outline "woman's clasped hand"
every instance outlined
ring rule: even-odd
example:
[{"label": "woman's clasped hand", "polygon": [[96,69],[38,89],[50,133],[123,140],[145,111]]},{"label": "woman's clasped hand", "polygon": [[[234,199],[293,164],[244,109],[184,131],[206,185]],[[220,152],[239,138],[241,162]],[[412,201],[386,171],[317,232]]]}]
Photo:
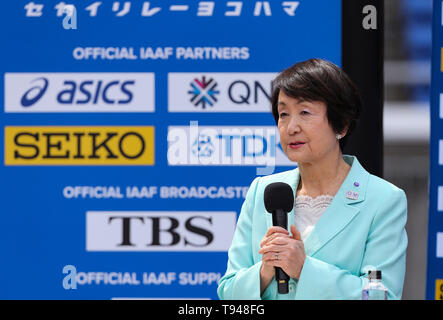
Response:
[{"label": "woman's clasped hand", "polygon": [[262,274],[271,278],[274,275],[275,271],[274,267],[280,267],[290,277],[298,280],[300,276],[306,255],[305,252],[304,245],[299,232],[294,225],[291,225],[291,235],[288,231],[281,227],[275,226],[270,227],[260,243],[260,248],[259,253],[262,254]]}]

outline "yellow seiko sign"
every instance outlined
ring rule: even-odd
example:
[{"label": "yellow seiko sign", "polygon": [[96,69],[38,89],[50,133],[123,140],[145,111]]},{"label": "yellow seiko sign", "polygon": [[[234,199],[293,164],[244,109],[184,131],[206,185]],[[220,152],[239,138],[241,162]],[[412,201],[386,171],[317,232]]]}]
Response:
[{"label": "yellow seiko sign", "polygon": [[436,279],[435,297],[435,300],[443,300],[443,279]]},{"label": "yellow seiko sign", "polygon": [[154,165],[154,127],[150,126],[99,126],[95,127],[81,126],[6,126],[5,131],[5,165],[115,165]]}]

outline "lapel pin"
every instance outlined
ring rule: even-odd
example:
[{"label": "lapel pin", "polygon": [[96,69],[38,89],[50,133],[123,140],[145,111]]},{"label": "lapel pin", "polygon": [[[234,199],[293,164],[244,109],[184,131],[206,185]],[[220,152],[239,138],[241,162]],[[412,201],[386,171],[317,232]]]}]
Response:
[{"label": "lapel pin", "polygon": [[358,192],[348,191],[347,190],[346,197],[347,198],[353,200],[357,200],[359,195]]}]

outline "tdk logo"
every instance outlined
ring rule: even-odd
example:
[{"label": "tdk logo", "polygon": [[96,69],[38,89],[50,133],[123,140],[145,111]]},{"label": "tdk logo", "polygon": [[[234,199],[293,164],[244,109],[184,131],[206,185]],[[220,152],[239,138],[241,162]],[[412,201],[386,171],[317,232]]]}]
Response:
[{"label": "tdk logo", "polygon": [[[154,112],[154,73],[48,73],[44,74],[22,73],[5,73],[5,112]],[[28,83],[29,87],[23,91],[23,85]]]},{"label": "tdk logo", "polygon": [[192,124],[190,127],[180,126],[168,126],[168,151],[167,153],[168,165],[173,166],[265,166],[271,167],[274,166],[294,166],[294,163],[288,159],[281,148],[278,133],[275,126],[200,126]]},{"label": "tdk logo", "polygon": [[168,73],[168,111],[174,112],[270,112],[270,100],[272,93],[272,82],[277,73],[207,73],[203,74],[193,73]]}]

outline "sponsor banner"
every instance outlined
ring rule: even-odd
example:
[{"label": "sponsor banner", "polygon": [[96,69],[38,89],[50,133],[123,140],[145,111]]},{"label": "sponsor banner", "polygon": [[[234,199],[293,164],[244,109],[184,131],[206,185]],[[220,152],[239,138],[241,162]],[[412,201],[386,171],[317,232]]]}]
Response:
[{"label": "sponsor banner", "polygon": [[278,129],[274,126],[201,126],[191,124],[191,126],[170,126],[168,129],[168,164],[172,166],[263,166],[271,167],[276,166],[294,166],[294,162],[291,162],[284,153],[280,145]]},{"label": "sponsor banner", "polygon": [[154,165],[154,127],[120,126],[103,126],[97,127],[75,126],[43,126],[39,127],[35,126],[6,126],[5,131],[5,140],[4,161],[5,165],[80,165]]},{"label": "sponsor banner", "polygon": [[439,165],[443,165],[443,139],[441,140],[439,140]]},{"label": "sponsor banner", "polygon": [[236,223],[236,212],[217,212],[197,211],[193,212],[167,211],[152,212],[140,211],[123,211],[119,212],[111,211],[88,211],[86,215],[86,251],[227,251],[231,243]]},{"label": "sponsor banner", "polygon": [[168,73],[168,108],[169,112],[262,112],[271,113],[271,108],[270,101],[272,93],[272,81],[277,74],[275,73]]},{"label": "sponsor banner", "polygon": [[443,72],[443,48],[442,46],[440,53],[441,51],[440,60],[440,71]]},{"label": "sponsor banner", "polygon": [[443,300],[443,279],[436,279],[435,286],[435,300]]},{"label": "sponsor banner", "polygon": [[155,96],[154,73],[90,73],[5,73],[4,80],[5,91],[4,104],[5,112],[51,112],[55,113],[72,112],[155,112]]},{"label": "sponsor banner", "polygon": [[[0,194],[4,219],[0,225],[1,249],[6,263],[0,264],[0,273],[5,275],[0,288],[0,299],[108,299],[114,297],[180,297],[187,299],[202,297],[217,299],[217,282],[225,272],[236,219],[250,184],[256,176],[293,169],[296,164],[288,160],[279,145],[279,136],[271,111],[272,80],[276,73],[298,62],[314,57],[322,57],[340,66],[342,59],[342,0],[210,1],[71,1],[26,0],[2,2],[0,25],[0,38],[5,45],[0,62],[0,107],[3,113],[0,137],[2,152]],[[197,130],[188,124],[191,120],[207,125]],[[29,282],[29,261],[33,261],[32,273],[39,275]],[[286,33],[281,30],[290,30],[290,41]]]},{"label": "sponsor banner", "polygon": [[438,189],[438,199],[437,210],[439,211],[443,211],[443,186],[439,186]]},{"label": "sponsor banner", "polygon": [[440,93],[439,108],[440,109],[439,114],[441,119],[443,119],[443,93]]},{"label": "sponsor banner", "polygon": [[443,232],[438,232],[436,236],[437,240],[436,243],[436,257],[439,258],[443,258]]},{"label": "sponsor banner", "polygon": [[431,92],[430,105],[431,109],[430,113],[431,117],[430,144],[429,205],[428,236],[427,271],[426,299],[433,299],[438,297],[440,290],[435,286],[437,279],[443,279],[443,213],[443,187],[442,185],[443,177],[443,95],[442,91],[443,83],[442,55],[443,33],[442,14],[443,4],[442,0],[433,0],[433,39],[431,73]]}]

